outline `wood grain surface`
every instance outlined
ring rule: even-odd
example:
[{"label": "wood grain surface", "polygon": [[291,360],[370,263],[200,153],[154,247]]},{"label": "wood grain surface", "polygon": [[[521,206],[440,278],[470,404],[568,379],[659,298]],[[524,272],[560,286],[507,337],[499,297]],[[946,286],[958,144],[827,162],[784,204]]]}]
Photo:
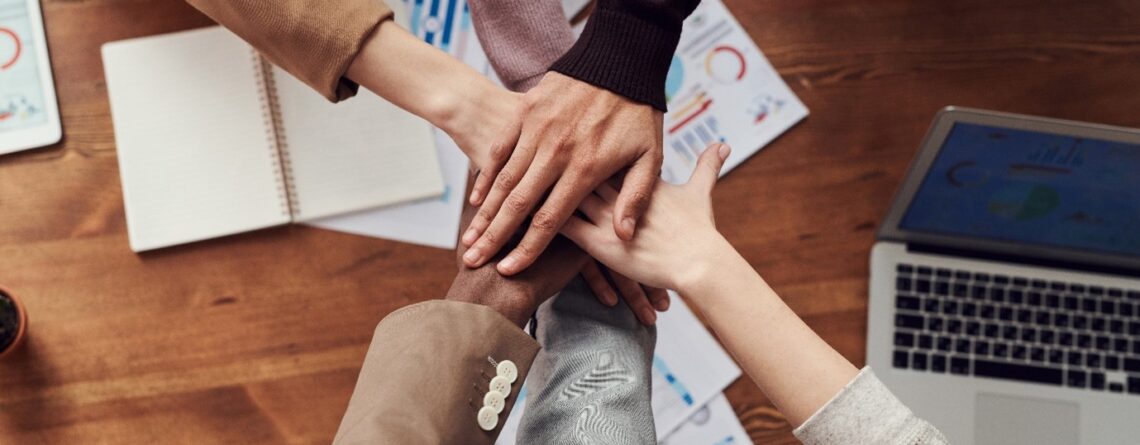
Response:
[{"label": "wood grain surface", "polygon": [[[375,324],[394,308],[443,295],[455,270],[452,252],[304,227],[277,228],[138,255],[128,249],[115,146],[99,49],[107,41],[206,26],[210,21],[179,0],[44,0],[46,25],[63,118],[65,141],[52,147],[0,157],[0,283],[22,296],[32,318],[28,343],[19,355],[0,364],[0,444],[181,444],[327,444],[338,426]],[[801,316],[843,354],[861,366],[865,349],[868,256],[876,228],[934,112],[951,104],[1140,127],[1140,1],[940,0],[725,0],[739,20],[813,114],[724,179],[715,194],[718,222],[727,236]],[[726,392],[755,443],[797,443],[785,421],[753,383],[740,379]]]}]

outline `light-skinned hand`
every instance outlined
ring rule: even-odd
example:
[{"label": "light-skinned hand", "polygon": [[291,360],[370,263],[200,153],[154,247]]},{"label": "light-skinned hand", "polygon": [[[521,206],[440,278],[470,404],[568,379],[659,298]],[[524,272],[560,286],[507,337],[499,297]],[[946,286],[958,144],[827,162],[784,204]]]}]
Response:
[{"label": "light-skinned hand", "polygon": [[610,224],[622,240],[632,238],[658,178],[662,159],[662,113],[648,105],[635,102],[609,91],[555,72],[548,72],[536,87],[526,93],[514,127],[502,130],[503,137],[491,150],[491,159],[478,176],[469,201],[482,206],[462,238],[463,245],[470,246],[463,259],[467,267],[478,267],[496,255],[520,226],[529,221],[524,238],[496,267],[503,275],[512,275],[529,267],[551,241],[586,196],[610,177],[624,173],[620,194],[614,197],[614,210]]},{"label": "light-skinned hand", "polygon": [[703,260],[734,251],[716,229],[712,208],[711,195],[721,168],[730,151],[727,145],[715,144],[705,149],[699,159],[695,170],[688,183],[677,186],[658,180],[640,227],[632,240],[628,241],[617,235],[611,223],[620,193],[608,184],[603,184],[578,207],[586,217],[572,216],[560,231],[597,260],[616,272],[649,286],[685,291],[688,283],[705,274],[700,268],[716,262]]},{"label": "light-skinned hand", "polygon": [[657,311],[665,312],[671,304],[667,290],[643,285],[632,279],[608,269],[604,266],[595,261],[588,261],[581,271],[582,276],[596,296],[604,304],[612,307],[617,305],[619,296],[624,299],[639,321],[648,326],[654,325],[657,319]]}]

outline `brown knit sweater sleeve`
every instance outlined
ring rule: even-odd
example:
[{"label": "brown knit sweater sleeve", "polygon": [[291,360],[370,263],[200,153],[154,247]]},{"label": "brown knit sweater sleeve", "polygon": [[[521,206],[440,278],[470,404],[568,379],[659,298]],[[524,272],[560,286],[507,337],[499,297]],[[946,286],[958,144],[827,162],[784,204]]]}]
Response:
[{"label": "brown knit sweater sleeve", "polygon": [[310,86],[333,102],[355,95],[358,85],[343,76],[365,41],[382,21],[392,17],[392,12],[382,0],[345,0],[334,2],[319,0],[186,0],[192,5],[251,44],[268,59]]},{"label": "brown knit sweater sleeve", "polygon": [[552,70],[614,92],[635,101],[648,104],[662,111],[666,109],[665,92],[665,77],[680,37],[683,20],[695,10],[701,0],[598,0],[597,5],[578,40],[569,51],[551,66]]}]

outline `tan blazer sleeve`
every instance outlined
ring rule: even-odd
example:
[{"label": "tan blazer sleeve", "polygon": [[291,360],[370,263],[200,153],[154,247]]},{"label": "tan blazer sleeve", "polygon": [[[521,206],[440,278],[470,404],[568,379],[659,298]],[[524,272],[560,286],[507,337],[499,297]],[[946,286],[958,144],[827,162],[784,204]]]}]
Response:
[{"label": "tan blazer sleeve", "polygon": [[365,41],[382,21],[392,17],[392,12],[382,0],[344,0],[333,2],[322,0],[186,0],[193,6],[235,33],[261,52],[267,59],[284,69],[319,92],[331,101],[338,101],[350,97],[356,93],[358,85],[343,76]]},{"label": "tan blazer sleeve", "polygon": [[[518,327],[490,308],[474,304],[442,300],[434,300],[409,306],[390,314],[378,324],[354,391],[334,441],[337,445],[360,444],[457,444],[492,445],[497,437],[539,349],[538,344]],[[488,432],[480,428],[476,415],[496,371],[489,358],[497,362],[509,359],[517,366],[518,374],[496,426]]]}]

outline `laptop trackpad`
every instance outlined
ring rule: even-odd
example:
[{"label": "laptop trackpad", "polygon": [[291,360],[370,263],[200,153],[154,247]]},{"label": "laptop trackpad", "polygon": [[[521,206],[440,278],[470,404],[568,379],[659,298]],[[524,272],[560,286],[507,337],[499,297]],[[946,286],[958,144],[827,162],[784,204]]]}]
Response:
[{"label": "laptop trackpad", "polygon": [[1078,425],[1079,409],[1075,403],[1051,400],[1026,398],[993,394],[981,393],[977,395],[975,427],[977,444],[982,445],[994,444],[1009,445],[1069,445],[1079,443]]}]

